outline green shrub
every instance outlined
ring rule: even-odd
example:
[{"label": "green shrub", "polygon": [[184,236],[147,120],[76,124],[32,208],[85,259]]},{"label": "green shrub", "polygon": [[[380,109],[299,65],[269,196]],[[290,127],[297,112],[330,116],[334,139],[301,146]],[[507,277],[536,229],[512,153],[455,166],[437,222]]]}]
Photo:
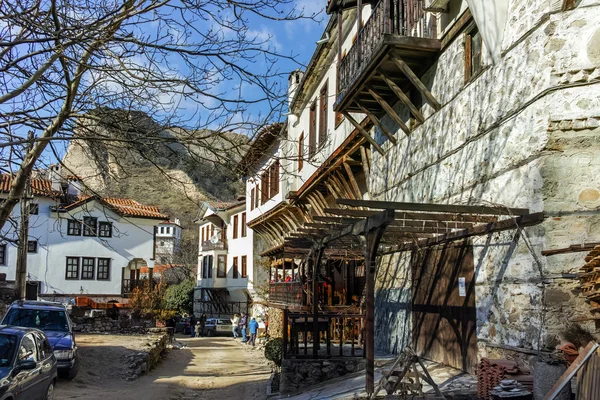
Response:
[{"label": "green shrub", "polygon": [[276,338],[267,342],[265,349],[265,358],[269,360],[274,362],[278,367],[281,367],[283,352],[283,340],[280,338]]}]

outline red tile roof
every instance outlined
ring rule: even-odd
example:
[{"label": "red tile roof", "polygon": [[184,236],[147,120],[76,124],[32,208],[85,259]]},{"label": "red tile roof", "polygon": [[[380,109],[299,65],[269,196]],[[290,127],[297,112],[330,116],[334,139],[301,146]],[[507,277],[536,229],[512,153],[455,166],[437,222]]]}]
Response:
[{"label": "red tile roof", "polygon": [[154,206],[149,206],[141,204],[134,200],[126,198],[111,198],[113,197],[102,198],[98,196],[82,196],[80,199],[64,207],[64,210],[70,210],[78,207],[92,200],[97,200],[121,215],[128,217],[159,219],[168,219],[169,216],[161,213],[158,207]]},{"label": "red tile roof", "polygon": [[246,200],[244,199],[245,200],[231,201],[213,201],[207,202],[211,208],[212,209],[218,211],[224,211],[245,204]]},{"label": "red tile roof", "polygon": [[[52,190],[52,184],[50,180],[35,178],[31,179],[32,193],[35,196],[56,197],[60,195],[60,193]],[[12,176],[7,174],[2,174],[0,177],[0,193],[9,193],[12,183]]]}]

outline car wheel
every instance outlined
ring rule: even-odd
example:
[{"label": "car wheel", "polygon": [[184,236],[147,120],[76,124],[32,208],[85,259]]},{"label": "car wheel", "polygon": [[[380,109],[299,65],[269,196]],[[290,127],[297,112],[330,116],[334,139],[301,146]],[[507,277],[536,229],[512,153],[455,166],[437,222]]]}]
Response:
[{"label": "car wheel", "polygon": [[46,394],[47,395],[43,398],[46,400],[53,400],[54,398],[54,382],[51,382],[47,389]]}]

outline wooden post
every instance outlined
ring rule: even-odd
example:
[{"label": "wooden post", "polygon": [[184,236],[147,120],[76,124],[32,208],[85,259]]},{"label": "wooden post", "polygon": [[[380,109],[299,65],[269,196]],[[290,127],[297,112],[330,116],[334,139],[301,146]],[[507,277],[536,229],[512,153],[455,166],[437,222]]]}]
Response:
[{"label": "wooden post", "polygon": [[321,260],[324,248],[320,247],[314,255],[313,264],[312,276],[313,280],[312,284],[313,296],[313,340],[313,358],[317,358],[320,345],[319,331],[318,312],[318,274]]},{"label": "wooden post", "polygon": [[362,57],[361,51],[361,44],[359,35],[361,30],[362,20],[362,0],[357,0],[357,23],[356,21],[357,29],[357,39],[355,44],[357,47],[357,53],[356,58],[357,66],[360,66]]},{"label": "wooden post", "polygon": [[282,358],[284,359],[286,358],[288,338],[288,310],[284,308],[283,313],[283,339],[282,348],[283,346]]}]

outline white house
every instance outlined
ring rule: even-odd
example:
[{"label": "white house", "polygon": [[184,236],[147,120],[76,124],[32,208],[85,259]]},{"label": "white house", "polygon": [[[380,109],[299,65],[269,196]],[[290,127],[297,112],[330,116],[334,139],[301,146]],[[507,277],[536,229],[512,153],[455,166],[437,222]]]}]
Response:
[{"label": "white house", "polygon": [[[161,213],[157,207],[143,205],[131,199],[90,196],[79,193],[76,182],[59,182],[35,177],[32,181],[33,193],[28,242],[27,278],[28,298],[45,297],[60,300],[66,300],[81,295],[108,300],[124,301],[123,297],[140,281],[140,270],[143,266],[154,267],[154,229],[162,221],[168,220],[168,216]],[[16,243],[20,210],[18,205],[13,211],[11,221],[4,226],[0,248],[0,273],[7,283],[15,280],[17,253]],[[11,176],[2,175],[0,193],[7,193],[10,187]]]},{"label": "white house", "polygon": [[257,273],[253,257],[254,236],[252,230],[248,229],[246,223],[246,201],[245,199],[235,202],[216,202],[206,203],[197,221],[199,228],[198,288],[196,296],[197,312],[206,312],[212,315],[217,314],[230,314],[241,311],[246,311],[243,305],[257,300],[258,295],[255,289],[255,280]]},{"label": "white house", "polygon": [[156,262],[160,264],[172,264],[174,261],[174,256],[180,251],[182,229],[179,218],[175,218],[174,222],[169,220],[161,222],[157,227],[156,232]]}]

